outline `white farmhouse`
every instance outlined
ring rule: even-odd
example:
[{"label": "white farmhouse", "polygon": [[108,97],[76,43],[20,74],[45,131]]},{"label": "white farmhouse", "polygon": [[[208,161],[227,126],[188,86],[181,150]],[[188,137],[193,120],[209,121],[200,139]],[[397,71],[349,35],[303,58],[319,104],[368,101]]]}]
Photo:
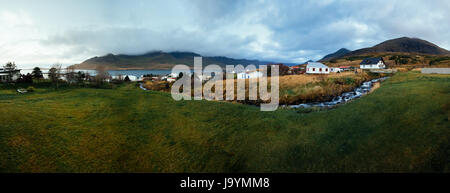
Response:
[{"label": "white farmhouse", "polygon": [[1,69],[0,67],[0,82],[4,82],[15,81],[19,78],[20,78],[20,70],[13,70]]},{"label": "white farmhouse", "polygon": [[317,62],[308,62],[306,68],[306,73],[309,74],[329,74],[330,72],[330,68],[327,66],[321,63]]},{"label": "white farmhouse", "polygon": [[385,62],[384,61],[382,57],[377,57],[375,58],[367,58],[363,60],[360,64],[360,68],[363,69],[382,69],[386,68]]},{"label": "white farmhouse", "polygon": [[251,71],[249,72],[242,72],[237,74],[237,79],[247,79],[258,78],[263,76],[263,73],[259,71]]}]

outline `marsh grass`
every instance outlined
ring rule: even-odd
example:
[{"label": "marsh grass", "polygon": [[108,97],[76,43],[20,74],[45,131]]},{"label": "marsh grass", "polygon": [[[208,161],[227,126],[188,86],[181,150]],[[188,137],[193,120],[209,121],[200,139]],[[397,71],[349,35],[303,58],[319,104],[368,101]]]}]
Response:
[{"label": "marsh grass", "polygon": [[[334,73],[327,75],[306,75],[308,74],[281,76],[279,78],[279,95],[280,97],[279,104],[284,105],[301,104],[299,103],[312,102],[327,101],[345,92],[350,91],[359,86],[365,81],[383,76],[384,75],[364,72],[356,74],[353,72],[346,72],[342,73]],[[270,102],[269,100],[262,100],[258,93],[258,100],[249,100],[249,88],[250,81],[256,81],[256,88],[259,89],[259,84],[257,79],[252,80],[246,79],[245,82],[245,100],[237,100],[237,91],[238,93],[237,85],[239,80],[234,80],[233,84],[234,86],[234,100],[231,101],[247,104],[257,105]],[[153,81],[146,81],[143,86],[150,90],[170,92],[170,88],[171,84],[161,81],[151,82]],[[223,89],[223,99],[226,99],[227,90],[226,81],[222,81]],[[191,89],[191,96],[194,96],[194,87],[192,82]],[[271,78],[268,78],[268,90],[271,91],[270,86]],[[215,92],[215,87],[213,87],[211,92]]]}]

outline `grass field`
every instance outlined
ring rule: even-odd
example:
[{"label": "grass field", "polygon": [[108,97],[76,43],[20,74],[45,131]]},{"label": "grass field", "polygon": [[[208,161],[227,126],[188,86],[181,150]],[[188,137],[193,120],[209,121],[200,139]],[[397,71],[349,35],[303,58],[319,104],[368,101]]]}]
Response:
[{"label": "grass field", "polygon": [[192,101],[173,101],[168,93],[141,90],[131,84],[112,89],[74,88],[61,88],[55,92],[51,87],[37,86],[36,92],[23,95],[16,94],[12,88],[0,87],[0,172],[450,172],[450,126],[448,121],[450,114],[450,75],[423,75],[416,72],[400,73],[383,83],[381,87],[369,95],[334,109],[308,113],[301,113],[291,109],[281,109],[274,112],[260,112],[258,107],[224,102]]}]

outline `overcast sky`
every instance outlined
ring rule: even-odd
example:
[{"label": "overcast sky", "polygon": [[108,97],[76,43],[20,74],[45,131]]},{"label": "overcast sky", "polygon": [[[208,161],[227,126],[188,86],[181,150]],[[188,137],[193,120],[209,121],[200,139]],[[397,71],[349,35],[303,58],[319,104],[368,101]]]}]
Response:
[{"label": "overcast sky", "polygon": [[268,1],[258,0],[235,1],[189,0],[170,1],[142,0],[74,0],[70,1],[62,0],[0,0],[0,63],[14,61],[20,66],[47,66],[57,62],[65,65],[79,63],[91,57],[104,55],[108,53],[121,54],[141,54],[152,50],[173,51],[190,51],[209,56],[223,56],[284,62],[301,62],[311,59],[316,60],[343,47],[353,50],[374,45],[385,40],[404,36],[421,38],[432,42],[446,49],[450,49],[450,1],[446,0],[397,0],[374,0],[370,1],[358,0],[313,0],[309,1],[291,0]]}]

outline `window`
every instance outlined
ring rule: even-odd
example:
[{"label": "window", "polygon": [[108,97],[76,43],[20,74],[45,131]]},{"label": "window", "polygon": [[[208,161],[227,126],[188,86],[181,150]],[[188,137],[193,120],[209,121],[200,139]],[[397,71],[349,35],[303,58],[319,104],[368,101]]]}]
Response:
[{"label": "window", "polygon": [[315,69],[314,67],[312,71],[315,71]]},{"label": "window", "polygon": [[326,68],[325,71],[328,72],[328,68]]},{"label": "window", "polygon": [[319,72],[322,72],[322,68],[319,68]]}]

